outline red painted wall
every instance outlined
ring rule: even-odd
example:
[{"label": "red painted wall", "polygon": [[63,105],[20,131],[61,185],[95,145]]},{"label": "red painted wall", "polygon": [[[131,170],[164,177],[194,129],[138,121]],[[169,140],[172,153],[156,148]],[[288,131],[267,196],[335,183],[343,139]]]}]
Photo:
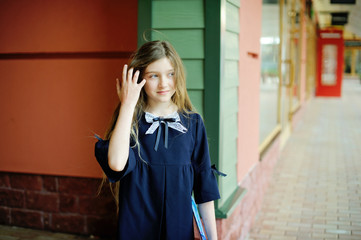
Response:
[{"label": "red painted wall", "polygon": [[2,0],[0,3],[0,27],[1,31],[0,46],[0,52],[55,52],[102,51],[127,51],[136,47],[137,13],[137,1],[115,0],[96,0],[92,1],[80,0],[54,0],[50,1],[44,0],[32,0],[31,2],[26,0]]},{"label": "red painted wall", "polygon": [[117,101],[115,90],[115,78],[120,75],[122,65],[126,62],[129,54],[137,48],[137,1],[98,0],[92,1],[74,0],[70,1],[54,0],[50,1],[40,0],[0,1],[0,112],[1,149],[0,154],[0,171],[70,176],[93,177],[101,177],[101,171],[94,157],[93,151],[95,139],[91,136],[95,133],[103,135]]}]

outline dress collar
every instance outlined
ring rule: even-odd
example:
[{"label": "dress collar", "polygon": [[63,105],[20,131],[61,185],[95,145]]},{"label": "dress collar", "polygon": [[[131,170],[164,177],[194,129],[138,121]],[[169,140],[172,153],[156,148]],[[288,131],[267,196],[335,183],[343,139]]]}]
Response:
[{"label": "dress collar", "polygon": [[158,129],[154,150],[157,151],[158,149],[162,128],[161,124],[162,122],[165,126],[165,138],[164,140],[165,148],[168,148],[168,127],[169,127],[183,133],[187,132],[187,130],[181,123],[179,114],[176,112],[173,113],[164,117],[160,117],[152,114],[148,112],[145,112],[145,118],[146,122],[151,123],[151,125],[148,129],[145,134],[152,134]]},{"label": "dress collar", "polygon": [[[145,134],[152,134],[156,131],[160,124],[160,122],[163,123],[165,123],[165,121],[168,121],[168,125],[169,127],[178,131],[182,133],[184,133],[188,130],[181,124],[179,113],[177,112],[175,112],[164,117],[160,117],[155,115],[148,112],[145,112],[145,118],[146,122],[151,123],[152,123],[150,127],[148,129]],[[159,117],[159,121],[158,119]]]}]

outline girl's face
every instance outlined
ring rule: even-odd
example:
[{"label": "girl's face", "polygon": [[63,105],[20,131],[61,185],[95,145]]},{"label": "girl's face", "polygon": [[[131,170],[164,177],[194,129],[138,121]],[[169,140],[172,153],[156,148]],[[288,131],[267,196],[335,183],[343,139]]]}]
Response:
[{"label": "girl's face", "polygon": [[171,99],[175,92],[175,74],[174,69],[171,63],[167,57],[165,57],[160,59],[149,64],[145,70],[144,77],[146,79],[146,83],[144,87],[148,100],[148,104],[152,105],[162,103],[170,103]]}]

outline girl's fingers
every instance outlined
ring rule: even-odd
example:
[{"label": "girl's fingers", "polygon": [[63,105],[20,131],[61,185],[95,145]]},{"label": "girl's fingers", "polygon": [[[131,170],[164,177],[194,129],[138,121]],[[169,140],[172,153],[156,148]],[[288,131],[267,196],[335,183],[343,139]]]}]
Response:
[{"label": "girl's fingers", "polygon": [[129,69],[128,73],[127,82],[130,82],[132,80],[133,72],[134,69],[132,68],[130,69]]},{"label": "girl's fingers", "polygon": [[116,78],[116,88],[117,94],[120,98],[121,91],[120,82],[118,78]]},{"label": "girl's fingers", "polygon": [[126,80],[127,74],[127,70],[128,66],[125,64],[123,68],[122,79],[123,84]]},{"label": "girl's fingers", "polygon": [[133,83],[137,83],[138,79],[140,73],[139,70],[137,70],[134,75],[133,78]]},{"label": "girl's fingers", "polygon": [[145,85],[146,81],[146,79],[143,79],[139,84],[140,89],[141,88]]}]

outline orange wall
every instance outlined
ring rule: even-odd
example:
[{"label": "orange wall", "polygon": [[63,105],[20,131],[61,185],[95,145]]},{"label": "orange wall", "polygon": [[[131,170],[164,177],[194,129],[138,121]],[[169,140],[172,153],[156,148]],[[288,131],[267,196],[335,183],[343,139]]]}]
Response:
[{"label": "orange wall", "polygon": [[[0,155],[0,171],[87,177],[101,177],[101,171],[94,157],[94,132],[103,135],[117,101],[115,90],[115,78],[120,76],[121,68],[130,52],[137,48],[137,1],[128,1],[106,0],[90,1],[74,0],[70,1],[56,0],[49,1],[41,0],[22,0],[12,1],[0,1],[0,111],[1,148]],[[97,52],[118,53],[117,57],[98,57]],[[68,58],[63,56],[63,52],[79,54],[77,57]],[[52,54],[39,58],[37,53]],[[25,57],[17,55],[17,53],[30,53]],[[85,51],[88,55],[82,55]]]},{"label": "orange wall", "polygon": [[238,166],[238,181],[240,182],[251,169],[259,160],[259,153],[258,149],[259,143],[259,119],[260,77],[260,68],[261,64],[260,55],[260,46],[262,11],[262,0],[241,0],[240,15],[240,27],[241,31],[239,36],[240,50],[239,75],[239,113]]}]

